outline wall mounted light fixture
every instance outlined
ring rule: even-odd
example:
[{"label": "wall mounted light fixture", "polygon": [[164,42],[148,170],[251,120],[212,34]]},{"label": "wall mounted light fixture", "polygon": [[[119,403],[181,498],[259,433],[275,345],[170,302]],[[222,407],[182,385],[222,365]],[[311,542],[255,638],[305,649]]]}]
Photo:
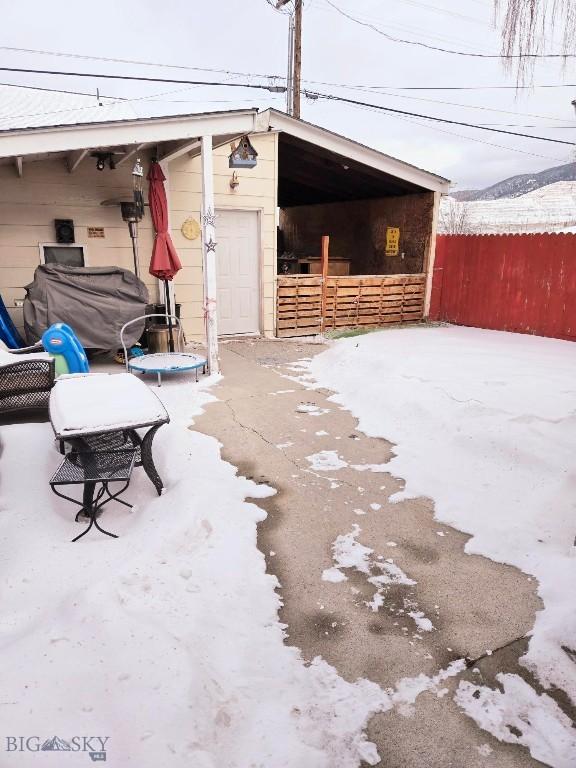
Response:
[{"label": "wall mounted light fixture", "polygon": [[116,166],[113,153],[111,152],[94,152],[90,154],[97,160],[96,165],[97,171],[103,171],[107,164],[110,170],[114,170]]},{"label": "wall mounted light fixture", "polygon": [[234,171],[232,175],[231,179],[229,183],[232,190],[234,190],[239,186],[240,182],[238,176],[237,171]]}]

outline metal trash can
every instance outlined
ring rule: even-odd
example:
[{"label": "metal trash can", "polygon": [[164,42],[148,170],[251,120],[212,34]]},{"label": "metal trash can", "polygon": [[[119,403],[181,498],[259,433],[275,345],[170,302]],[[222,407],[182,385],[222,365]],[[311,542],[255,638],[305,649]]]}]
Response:
[{"label": "metal trash can", "polygon": [[[148,349],[150,353],[169,353],[169,329],[167,325],[154,323],[149,325],[147,332]],[[175,352],[183,352],[183,339],[178,327],[174,326],[172,330],[173,334],[174,348]]]}]

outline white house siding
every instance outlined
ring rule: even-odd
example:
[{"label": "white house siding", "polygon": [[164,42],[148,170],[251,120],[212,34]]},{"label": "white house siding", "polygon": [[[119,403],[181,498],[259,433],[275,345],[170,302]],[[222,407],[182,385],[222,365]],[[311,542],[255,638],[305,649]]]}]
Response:
[{"label": "white house siding", "polygon": [[[216,208],[254,210],[259,212],[261,232],[260,240],[261,262],[262,330],[267,335],[274,335],[275,309],[276,236],[277,174],[277,133],[268,133],[251,136],[251,141],[258,154],[258,165],[252,169],[237,170],[240,185],[233,191],[230,186],[232,171],[228,166],[229,144],[214,150],[214,187]],[[187,240],[180,231],[183,223],[189,216],[200,222],[201,196],[201,157],[191,158],[186,154],[169,163],[169,198],[171,210],[171,231],[174,243],[184,266],[175,279],[175,300],[182,305],[181,309],[184,328],[188,338],[202,338],[204,334],[203,286],[201,240]],[[216,219],[216,241],[218,238],[218,223]]]},{"label": "white house siding", "polygon": [[[22,310],[15,308],[15,301],[25,298],[24,288],[33,278],[35,268],[40,264],[39,243],[55,243],[54,218],[73,219],[76,243],[85,245],[87,262],[91,266],[116,265],[133,270],[132,248],[127,226],[122,220],[119,206],[105,207],[101,205],[104,200],[130,194],[132,188],[131,159],[114,171],[106,170],[97,172],[94,158],[86,158],[73,174],[68,173],[62,156],[54,159],[24,163],[23,178],[18,178],[13,164],[0,166],[0,292],[17,326],[22,329]],[[139,228],[140,252],[140,276],[149,287],[151,300],[157,300],[157,281],[147,273],[153,239],[150,216],[146,215]],[[87,227],[104,227],[104,239],[88,238]]]}]

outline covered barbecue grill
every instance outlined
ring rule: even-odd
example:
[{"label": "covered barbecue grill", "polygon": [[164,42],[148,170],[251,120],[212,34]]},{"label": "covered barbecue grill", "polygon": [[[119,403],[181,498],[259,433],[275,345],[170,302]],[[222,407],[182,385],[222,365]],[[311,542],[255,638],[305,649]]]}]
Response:
[{"label": "covered barbecue grill", "polygon": [[[133,319],[144,315],[148,301],[148,291],[144,283],[130,271],[117,267],[71,267],[55,264],[37,266],[33,282],[26,286],[26,297],[24,303],[24,321],[26,337],[30,344],[37,342],[45,330],[54,323],[62,322],[71,326],[86,349],[115,350],[120,346],[120,332],[123,326]],[[132,324],[126,338],[128,346],[135,344],[144,332],[145,319]]]}]

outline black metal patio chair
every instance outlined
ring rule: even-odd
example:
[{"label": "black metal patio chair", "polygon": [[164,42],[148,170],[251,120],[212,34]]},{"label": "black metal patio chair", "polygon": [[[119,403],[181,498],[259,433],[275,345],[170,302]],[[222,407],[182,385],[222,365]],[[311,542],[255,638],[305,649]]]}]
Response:
[{"label": "black metal patio chair", "polygon": [[49,396],[55,380],[55,364],[53,359],[29,354],[38,351],[37,346],[20,350],[7,350],[0,348],[0,423],[6,423],[14,417],[19,417],[34,413],[47,417]]}]

